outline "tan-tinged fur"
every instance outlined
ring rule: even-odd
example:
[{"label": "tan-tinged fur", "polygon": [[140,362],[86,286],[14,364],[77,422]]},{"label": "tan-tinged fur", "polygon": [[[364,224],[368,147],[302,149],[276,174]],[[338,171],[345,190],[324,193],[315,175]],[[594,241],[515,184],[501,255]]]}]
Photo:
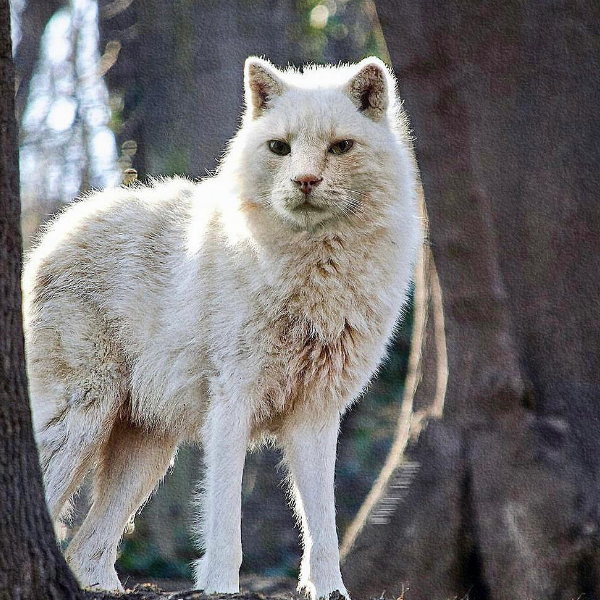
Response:
[{"label": "tan-tinged fur", "polygon": [[[391,75],[378,59],[367,59],[357,66],[307,69],[304,74],[279,71],[263,60],[249,58],[246,65],[246,115],[216,176],[197,183],[178,178],[96,193],[70,207],[50,225],[27,263],[24,278],[26,340],[33,413],[49,506],[55,520],[68,513],[68,502],[87,471],[95,469],[95,502],[66,556],[82,584],[120,589],[113,565],[123,527],[159,482],[180,442],[203,441],[207,466],[202,529],[206,553],[196,567],[197,585],[209,592],[236,592],[241,552],[239,525],[241,478],[246,447],[269,436],[283,448],[291,477],[295,508],[303,533],[304,554],[299,583],[314,599],[338,590],[347,595],[339,571],[333,492],[335,448],[340,416],[361,393],[381,361],[403,305],[421,235],[416,203],[417,177],[409,138]],[[294,181],[306,174],[323,179],[307,197]],[[272,138],[287,142],[292,150],[287,156],[273,154],[267,146]],[[347,138],[355,142],[347,154],[332,154],[331,145]]]}]

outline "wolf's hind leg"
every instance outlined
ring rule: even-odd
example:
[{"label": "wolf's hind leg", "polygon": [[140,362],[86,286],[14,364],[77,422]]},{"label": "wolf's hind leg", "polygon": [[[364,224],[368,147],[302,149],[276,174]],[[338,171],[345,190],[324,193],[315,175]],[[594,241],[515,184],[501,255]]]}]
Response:
[{"label": "wolf's hind leg", "polygon": [[118,544],[129,519],[148,498],[166,471],[174,454],[178,441],[176,437],[170,437],[138,427],[123,419],[117,419],[107,441],[101,450],[94,478],[93,504],[85,520],[66,551],[66,558],[82,586],[113,590],[123,590],[114,567]]},{"label": "wolf's hind leg", "polygon": [[111,408],[104,403],[98,402],[91,405],[64,405],[56,410],[54,416],[40,426],[36,432],[36,437],[43,474],[47,504],[54,524],[70,510],[70,500],[85,476],[92,467],[98,452],[110,429],[112,414]]},{"label": "wolf's hind leg", "polygon": [[27,334],[27,356],[30,399],[36,439],[42,468],[47,502],[52,517],[55,522],[68,512],[70,499],[86,474],[93,466],[100,448],[107,438],[117,414],[126,399],[128,377],[126,363],[115,343],[115,338],[97,318],[96,314],[73,297],[55,295],[53,300],[41,303],[29,318]]}]

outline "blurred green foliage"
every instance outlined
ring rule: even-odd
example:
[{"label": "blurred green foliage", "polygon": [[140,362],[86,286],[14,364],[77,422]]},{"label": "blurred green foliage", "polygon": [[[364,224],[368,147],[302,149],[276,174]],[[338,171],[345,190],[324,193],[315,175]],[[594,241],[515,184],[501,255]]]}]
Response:
[{"label": "blurred green foliage", "polygon": [[385,60],[389,56],[377,17],[375,5],[372,0],[297,0],[298,21],[291,26],[290,37],[300,40],[307,59],[316,62],[354,61],[368,55],[374,55]]}]

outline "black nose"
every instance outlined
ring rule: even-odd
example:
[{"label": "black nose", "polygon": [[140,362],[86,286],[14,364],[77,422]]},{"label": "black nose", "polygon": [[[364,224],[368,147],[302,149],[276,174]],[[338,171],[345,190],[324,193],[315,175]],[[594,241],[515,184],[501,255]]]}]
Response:
[{"label": "black nose", "polygon": [[292,180],[293,182],[297,184],[301,191],[305,194],[309,194],[313,188],[320,184],[323,179],[314,175],[305,175]]}]

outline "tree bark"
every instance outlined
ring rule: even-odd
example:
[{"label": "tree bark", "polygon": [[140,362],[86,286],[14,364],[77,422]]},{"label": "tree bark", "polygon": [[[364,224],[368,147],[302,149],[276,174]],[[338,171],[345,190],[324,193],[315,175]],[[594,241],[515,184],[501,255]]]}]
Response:
[{"label": "tree bark", "polygon": [[[600,322],[598,318],[600,237],[600,209],[596,200],[600,123],[597,107],[600,83],[595,74],[599,53],[600,6],[590,1],[567,5],[517,0],[501,3],[452,0],[443,4],[378,2],[382,26],[416,136],[416,146],[428,208],[431,249],[440,280],[449,371],[442,418],[430,423],[405,449],[397,444],[387,473],[346,543],[345,567],[348,590],[360,597],[410,588],[411,599],[468,595],[471,599],[569,598],[600,593],[596,547],[600,528],[597,478],[600,452]],[[440,369],[435,336],[426,337],[420,366],[426,381],[412,400],[416,407],[432,403],[431,377]],[[410,486],[397,493],[407,463],[421,465]],[[413,409],[406,416],[414,427],[422,424]],[[433,320],[432,302],[424,312]]]},{"label": "tree bark", "polygon": [[0,307],[0,423],[2,431],[0,440],[0,597],[10,599],[79,598],[79,589],[59,550],[45,504],[41,475],[32,430],[28,399],[21,311],[20,277],[21,273],[21,239],[19,225],[20,214],[17,147],[17,129],[14,108],[14,72],[11,53],[8,0],[0,0]]}]

